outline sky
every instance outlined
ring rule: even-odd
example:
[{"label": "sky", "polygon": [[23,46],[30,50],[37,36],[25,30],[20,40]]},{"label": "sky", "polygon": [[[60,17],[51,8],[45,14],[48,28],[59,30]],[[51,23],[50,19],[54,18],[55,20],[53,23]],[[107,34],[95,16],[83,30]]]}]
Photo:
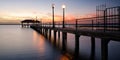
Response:
[{"label": "sky", "polygon": [[8,24],[17,23],[21,23],[19,22],[25,19],[35,19],[37,15],[37,19],[40,20],[42,20],[44,22],[52,22],[52,4],[55,4],[55,21],[61,21],[62,19],[62,13],[63,11],[61,6],[64,4],[66,6],[65,11],[65,16],[66,18],[64,19],[69,20],[73,20],[77,18],[79,18],[90,17],[95,16],[96,6],[103,5],[101,4],[106,4],[108,8],[109,7],[116,6],[120,6],[120,0],[0,0],[0,24],[5,24],[10,23]]}]

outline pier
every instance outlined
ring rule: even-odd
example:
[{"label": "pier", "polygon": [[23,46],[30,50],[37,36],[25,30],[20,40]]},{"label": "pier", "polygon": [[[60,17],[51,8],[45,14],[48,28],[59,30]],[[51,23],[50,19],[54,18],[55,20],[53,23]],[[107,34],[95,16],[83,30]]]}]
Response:
[{"label": "pier", "polygon": [[[67,33],[71,33],[74,34],[75,38],[75,48],[73,58],[74,60],[78,60],[79,58],[79,38],[82,36],[87,36],[91,37],[91,58],[89,59],[94,60],[95,52],[95,38],[100,38],[101,40],[101,60],[108,60],[108,45],[111,40],[118,41],[120,40],[120,8],[119,6],[117,7],[106,8],[103,12],[104,12],[104,15],[103,16],[88,18],[77,19],[72,21],[66,22],[63,20],[62,22],[64,23],[58,22],[54,22],[54,24],[50,23],[42,23],[42,25],[37,25],[31,24],[33,25],[29,26],[38,32],[44,35],[47,39],[51,40],[51,34],[53,30],[53,32],[54,46],[58,45],[55,43],[59,41],[56,41],[56,37],[57,35],[59,40],[61,38],[59,37],[62,36],[62,51],[63,53],[66,52],[67,38]],[[61,31],[62,33],[62,34],[61,36],[60,33]],[[58,32],[58,36],[57,34]]]}]

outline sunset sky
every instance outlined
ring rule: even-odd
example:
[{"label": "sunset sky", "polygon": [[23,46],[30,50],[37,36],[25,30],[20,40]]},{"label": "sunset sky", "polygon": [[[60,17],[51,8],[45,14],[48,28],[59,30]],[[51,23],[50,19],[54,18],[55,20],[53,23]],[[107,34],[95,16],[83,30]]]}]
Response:
[{"label": "sunset sky", "polygon": [[62,20],[62,7],[61,9],[62,4],[65,4],[66,6],[66,10],[65,8],[66,14],[65,12],[66,16],[66,20],[71,20],[77,18],[88,17],[95,16],[96,5],[97,6],[103,4],[105,4],[105,2],[108,7],[115,6],[116,6],[120,5],[119,2],[120,4],[120,0],[0,0],[0,24],[13,23],[18,23],[22,20],[27,19],[35,19],[36,15],[38,18],[38,20],[41,20],[45,22],[51,22],[52,16],[52,10],[51,6],[53,2],[55,5],[55,21],[59,21]]}]

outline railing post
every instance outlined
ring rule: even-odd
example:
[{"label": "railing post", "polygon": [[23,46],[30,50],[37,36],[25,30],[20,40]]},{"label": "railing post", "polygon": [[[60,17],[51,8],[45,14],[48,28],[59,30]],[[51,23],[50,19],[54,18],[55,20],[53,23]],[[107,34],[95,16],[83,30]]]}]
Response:
[{"label": "railing post", "polygon": [[119,24],[118,27],[118,31],[120,31],[120,7],[118,7],[118,21],[119,19],[118,24]]},{"label": "railing post", "polygon": [[105,9],[104,12],[104,33],[106,31],[107,27],[106,25],[107,21],[107,9]]},{"label": "railing post", "polygon": [[93,29],[93,19],[92,21],[92,31]]},{"label": "railing post", "polygon": [[78,26],[77,22],[78,22],[76,18],[76,31]]}]

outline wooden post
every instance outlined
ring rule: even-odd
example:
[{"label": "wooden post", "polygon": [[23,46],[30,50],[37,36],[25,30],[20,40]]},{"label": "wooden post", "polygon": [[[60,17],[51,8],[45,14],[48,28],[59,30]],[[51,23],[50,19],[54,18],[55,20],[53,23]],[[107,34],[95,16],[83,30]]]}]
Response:
[{"label": "wooden post", "polygon": [[60,31],[58,31],[58,46],[60,46]]},{"label": "wooden post", "polygon": [[48,29],[45,29],[45,33],[47,33],[45,35],[47,39],[48,37]]},{"label": "wooden post", "polygon": [[40,26],[40,32],[42,35],[42,28]]},{"label": "wooden post", "polygon": [[118,27],[118,31],[120,31],[120,7],[118,7],[118,21],[119,19],[118,24],[119,24]]},{"label": "wooden post", "polygon": [[23,29],[23,22],[21,22],[21,25]]},{"label": "wooden post", "polygon": [[43,34],[44,34],[45,37],[45,28],[43,28],[44,30]]},{"label": "wooden post", "polygon": [[108,60],[108,46],[109,40],[105,38],[102,38],[101,43],[101,56],[102,60]]},{"label": "wooden post", "polygon": [[42,35],[44,31],[42,27]]},{"label": "wooden post", "polygon": [[43,28],[41,28],[41,31],[43,35]]},{"label": "wooden post", "polygon": [[54,44],[56,47],[56,32],[58,32],[54,30]]},{"label": "wooden post", "polygon": [[77,22],[78,22],[76,18],[76,31],[78,26]]},{"label": "wooden post", "polygon": [[62,49],[63,53],[66,52],[67,42],[67,33],[66,32],[62,32]]},{"label": "wooden post", "polygon": [[104,12],[104,33],[106,31],[107,27],[106,23],[107,25],[107,9],[105,9]]},{"label": "wooden post", "polygon": [[94,26],[93,25],[93,23],[94,23],[92,19],[92,31]]},{"label": "wooden post", "polygon": [[29,23],[27,23],[27,29],[29,27]]},{"label": "wooden post", "polygon": [[95,55],[95,37],[91,37],[91,53],[90,60],[95,60],[95,57],[94,59]]},{"label": "wooden post", "polygon": [[79,60],[79,39],[80,35],[76,34],[75,35],[75,45],[74,58],[75,60]]},{"label": "wooden post", "polygon": [[45,34],[44,34],[46,38],[46,28],[45,30]]},{"label": "wooden post", "polygon": [[51,29],[49,29],[49,40],[51,40]]}]

